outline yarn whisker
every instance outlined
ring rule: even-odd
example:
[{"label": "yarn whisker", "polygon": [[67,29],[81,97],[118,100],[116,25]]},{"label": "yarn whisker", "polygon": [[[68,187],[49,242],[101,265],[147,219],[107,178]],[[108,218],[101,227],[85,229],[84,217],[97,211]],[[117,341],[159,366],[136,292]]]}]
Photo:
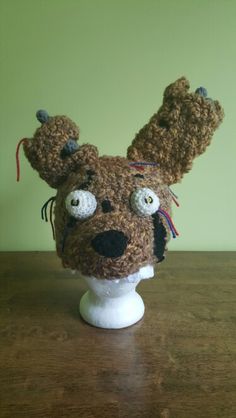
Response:
[{"label": "yarn whisker", "polygon": [[41,219],[46,221],[47,222],[48,222],[47,213],[47,209],[48,205],[50,202],[55,200],[56,198],[56,196],[52,196],[54,197],[50,197],[44,204],[41,209]]},{"label": "yarn whisker", "polygon": [[52,196],[54,197],[49,198],[44,204],[41,209],[41,219],[45,221],[46,222],[48,222],[48,217],[47,212],[48,206],[50,203],[49,214],[49,218],[51,226],[53,237],[54,241],[55,239],[55,230],[53,220],[53,206],[55,202],[56,198],[56,196]]},{"label": "yarn whisker", "polygon": [[53,219],[53,208],[55,201],[55,197],[52,201],[51,199],[50,206],[50,221],[53,237],[54,241],[55,239],[55,231]]},{"label": "yarn whisker", "polygon": [[178,199],[178,196],[174,193],[170,187],[168,187],[169,190],[172,195],[177,199]]},{"label": "yarn whisker", "polygon": [[131,166],[157,166],[160,164],[153,162],[130,162],[129,165],[129,166],[133,167]]},{"label": "yarn whisker", "polygon": [[16,150],[16,170],[17,174],[16,179],[18,183],[20,179],[20,166],[19,153],[21,145],[26,141],[26,138],[24,138],[20,140],[17,145]]},{"label": "yarn whisker", "polygon": [[46,202],[41,209],[41,219],[46,221],[47,222],[48,222],[46,208]]},{"label": "yarn whisker", "polygon": [[177,237],[175,236],[179,236],[179,234],[175,227],[173,222],[170,216],[166,211],[162,209],[158,209],[158,213],[159,213],[163,216],[164,216],[166,220],[170,230],[172,234],[172,237],[175,238]]},{"label": "yarn whisker", "polygon": [[178,201],[177,202],[178,196],[170,189],[172,188],[168,187],[170,194],[172,198],[172,199],[178,208],[180,205]]}]

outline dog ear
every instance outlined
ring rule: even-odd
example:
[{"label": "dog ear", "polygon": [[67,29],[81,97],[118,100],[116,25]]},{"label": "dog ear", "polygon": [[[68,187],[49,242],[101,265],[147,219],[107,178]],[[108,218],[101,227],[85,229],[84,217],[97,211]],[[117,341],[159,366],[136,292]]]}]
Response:
[{"label": "dog ear", "polygon": [[188,172],[192,166],[193,159],[204,152],[206,148],[210,143],[214,132],[223,120],[224,112],[218,101],[208,98],[206,89],[202,87],[198,88],[194,93],[189,93],[189,83],[185,77],[183,77],[171,84],[165,89],[163,103],[157,113],[152,116],[150,120],[136,135],[131,145],[128,149],[127,154],[128,158],[133,161],[143,161],[156,162],[159,166],[164,182],[170,185],[180,181],[184,174]]},{"label": "dog ear", "polygon": [[60,116],[50,117],[46,111],[41,110],[36,113],[37,118],[42,124],[36,131],[33,138],[24,140],[24,151],[33,168],[39,172],[40,177],[46,181],[52,188],[58,188],[66,179],[71,172],[78,170],[79,166],[91,163],[98,158],[98,153],[97,148],[91,145],[87,144],[80,146],[77,142],[79,135],[79,129],[74,122],[65,116]]}]

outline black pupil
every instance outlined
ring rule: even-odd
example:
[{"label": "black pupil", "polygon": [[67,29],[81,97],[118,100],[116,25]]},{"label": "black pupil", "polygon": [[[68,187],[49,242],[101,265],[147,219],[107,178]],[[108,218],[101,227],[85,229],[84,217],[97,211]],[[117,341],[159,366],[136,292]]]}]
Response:
[{"label": "black pupil", "polygon": [[79,204],[79,199],[76,200],[74,199],[71,200],[71,205],[74,206],[78,206]]},{"label": "black pupil", "polygon": [[153,200],[151,196],[147,196],[149,197],[145,198],[145,203],[149,204],[153,203]]}]

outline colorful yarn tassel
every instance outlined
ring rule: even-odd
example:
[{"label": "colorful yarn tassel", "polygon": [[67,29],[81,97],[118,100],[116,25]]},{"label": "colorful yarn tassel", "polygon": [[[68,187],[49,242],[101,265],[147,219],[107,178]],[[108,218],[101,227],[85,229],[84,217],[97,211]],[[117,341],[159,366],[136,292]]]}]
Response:
[{"label": "colorful yarn tassel", "polygon": [[138,166],[158,166],[158,164],[154,162],[131,162],[130,161],[129,166],[135,166],[133,167]]},{"label": "colorful yarn tassel", "polygon": [[159,208],[158,213],[165,217],[166,220],[172,234],[172,237],[175,238],[177,237],[175,236],[179,236],[179,234],[174,225],[172,220],[170,216],[165,210],[161,209],[160,210]]}]

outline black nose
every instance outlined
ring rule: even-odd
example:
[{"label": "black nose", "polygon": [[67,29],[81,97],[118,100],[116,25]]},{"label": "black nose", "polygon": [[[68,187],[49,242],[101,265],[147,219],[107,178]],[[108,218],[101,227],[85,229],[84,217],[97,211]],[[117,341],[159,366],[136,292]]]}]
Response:
[{"label": "black nose", "polygon": [[96,235],[96,236],[91,242],[91,244],[93,248],[98,254],[103,256],[112,258],[119,257],[123,255],[126,248],[127,247],[128,239],[124,234],[123,232],[115,230],[108,230],[110,231],[105,231]]}]

